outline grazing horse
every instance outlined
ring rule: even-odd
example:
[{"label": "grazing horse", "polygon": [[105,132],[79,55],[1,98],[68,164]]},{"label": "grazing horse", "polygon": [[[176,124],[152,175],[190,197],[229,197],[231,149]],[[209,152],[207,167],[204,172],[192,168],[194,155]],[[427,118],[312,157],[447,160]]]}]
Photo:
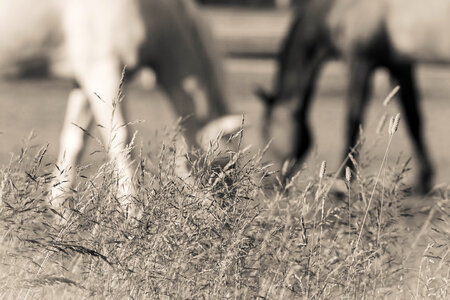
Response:
[{"label": "grazing horse", "polygon": [[[220,60],[207,27],[203,22],[194,2],[189,0],[40,0],[38,4],[28,0],[0,0],[0,71],[12,66],[46,65],[48,70],[73,78],[75,86],[70,94],[61,135],[56,183],[52,190],[54,203],[57,207],[63,199],[62,195],[73,182],[74,167],[78,162],[84,146],[85,134],[80,128],[88,130],[94,121],[99,125],[101,137],[107,147],[110,158],[115,161],[122,178],[119,184],[124,196],[132,191],[132,169],[125,149],[129,138],[121,101],[117,101],[122,71],[125,65],[128,74],[132,74],[142,67],[151,67],[155,72],[160,84],[167,94],[179,116],[187,118],[185,135],[188,146],[200,146],[202,138],[209,139],[220,132],[231,133],[241,125],[241,117],[228,115]],[[129,197],[123,197],[122,204],[128,206]]]},{"label": "grazing horse", "polygon": [[[423,139],[419,100],[413,67],[415,63],[450,63],[450,0],[423,1],[417,0],[305,0],[296,12],[294,19],[280,53],[278,63],[278,71],[273,92],[266,92],[260,88],[258,92],[266,103],[266,125],[264,131],[266,135],[275,137],[278,130],[283,131],[282,135],[288,135],[283,143],[273,142],[274,150],[284,159],[293,159],[287,173],[291,176],[305,156],[312,141],[308,120],[310,104],[319,72],[327,60],[339,58],[344,60],[348,69],[349,78],[348,95],[347,137],[345,155],[355,150],[360,126],[363,120],[363,114],[368,102],[371,76],[377,67],[384,67],[400,87],[399,99],[419,162],[419,175],[418,188],[420,192],[426,192],[431,188],[433,171]],[[354,168],[351,161],[347,160],[349,166]]]}]

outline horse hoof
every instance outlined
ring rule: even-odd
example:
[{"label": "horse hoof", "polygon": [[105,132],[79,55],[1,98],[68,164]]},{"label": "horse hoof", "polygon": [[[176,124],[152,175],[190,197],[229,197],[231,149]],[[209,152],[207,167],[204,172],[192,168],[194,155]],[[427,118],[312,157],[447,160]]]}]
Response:
[{"label": "horse hoof", "polygon": [[414,189],[415,194],[421,195],[425,195],[429,194],[432,190],[432,186],[431,183],[427,183],[421,182],[417,184],[416,185]]},{"label": "horse hoof", "polygon": [[348,195],[348,188],[347,184],[344,179],[338,178],[337,178],[332,187],[330,191],[330,195],[332,195],[335,199],[339,201],[343,201]]},{"label": "horse hoof", "polygon": [[432,171],[428,169],[421,172],[418,179],[417,180],[414,191],[418,194],[420,195],[424,195],[428,194],[432,191],[433,187],[433,173]]}]

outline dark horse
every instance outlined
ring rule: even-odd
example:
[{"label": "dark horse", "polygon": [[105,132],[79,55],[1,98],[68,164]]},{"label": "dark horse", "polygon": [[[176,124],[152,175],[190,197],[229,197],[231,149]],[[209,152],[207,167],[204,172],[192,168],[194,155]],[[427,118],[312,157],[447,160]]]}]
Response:
[{"label": "dark horse", "polygon": [[[431,188],[433,173],[432,168],[423,139],[420,110],[418,104],[419,98],[413,72],[413,65],[418,62],[437,63],[450,63],[450,19],[448,13],[450,9],[450,0],[438,0],[426,3],[418,0],[307,0],[298,9],[279,56],[279,63],[274,92],[269,93],[259,89],[259,93],[266,103],[266,126],[264,132],[269,137],[276,137],[277,129],[282,130],[286,140],[280,143],[275,140],[272,146],[282,160],[292,159],[288,172],[288,176],[293,174],[307,153],[312,139],[308,122],[308,115],[311,99],[320,69],[327,60],[337,58],[344,59],[349,72],[347,134],[345,156],[355,147],[358,137],[359,127],[363,120],[363,113],[368,102],[371,76],[378,67],[384,67],[401,88],[399,98],[420,166],[419,191],[426,192]],[[348,166],[353,167],[350,160]]]}]

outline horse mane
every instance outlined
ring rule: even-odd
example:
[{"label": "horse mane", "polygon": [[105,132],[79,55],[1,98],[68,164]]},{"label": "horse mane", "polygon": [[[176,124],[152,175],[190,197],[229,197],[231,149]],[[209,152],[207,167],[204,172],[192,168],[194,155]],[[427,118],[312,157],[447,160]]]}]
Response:
[{"label": "horse mane", "polygon": [[314,13],[320,11],[326,12],[328,7],[333,3],[329,0],[299,0],[295,2],[294,10],[295,9],[293,22],[291,24],[282,48],[278,55],[278,60],[281,64],[286,63],[283,59],[286,55],[288,50],[292,48],[295,36],[295,31],[300,25],[304,20],[306,16],[312,9]]},{"label": "horse mane", "polygon": [[288,62],[288,54],[291,49],[295,39],[295,32],[302,21],[303,17],[303,13],[302,15],[301,12],[297,12],[295,18],[290,26],[289,30],[282,44],[282,47],[277,56],[277,60],[281,68],[284,68]]},{"label": "horse mane", "polygon": [[[302,45],[302,47],[312,46],[311,41],[311,37],[314,39],[320,39],[321,35],[319,35],[322,30],[316,26],[320,25],[321,19],[325,17],[334,2],[331,0],[302,0],[296,3],[294,15],[285,38],[282,43],[280,51],[278,52],[277,59],[279,70],[278,75],[286,70],[292,62],[291,54],[295,51],[297,51],[295,45]],[[279,82],[277,84],[277,91],[268,98],[274,98],[270,101],[274,102],[278,101],[280,97]],[[299,42],[299,38],[305,40]],[[277,80],[282,80],[279,76]]]}]

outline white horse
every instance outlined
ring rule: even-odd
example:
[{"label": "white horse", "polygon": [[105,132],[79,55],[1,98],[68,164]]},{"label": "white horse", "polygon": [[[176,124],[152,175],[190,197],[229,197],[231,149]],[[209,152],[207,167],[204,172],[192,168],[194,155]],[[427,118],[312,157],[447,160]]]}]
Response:
[{"label": "white horse", "polygon": [[[70,93],[60,141],[60,150],[57,164],[58,168],[56,183],[52,190],[51,204],[59,206],[63,200],[62,195],[74,181],[74,167],[78,162],[84,147],[84,133],[79,127],[87,130],[93,122],[98,123],[103,141],[108,146],[108,153],[122,175],[120,185],[124,196],[132,192],[132,169],[125,149],[129,138],[121,102],[117,100],[120,78],[124,66],[132,73],[142,67],[152,67],[161,85],[165,90],[179,115],[183,117],[189,116],[185,124],[186,128],[185,135],[188,146],[198,146],[202,135],[206,139],[212,138],[221,131],[232,132],[240,126],[241,117],[228,114],[220,61],[206,25],[202,20],[194,2],[189,0],[38,0],[0,0],[0,71],[12,66],[46,65],[54,73],[73,78],[76,86]],[[122,204],[126,209],[129,203],[129,197],[123,197]]]}]

